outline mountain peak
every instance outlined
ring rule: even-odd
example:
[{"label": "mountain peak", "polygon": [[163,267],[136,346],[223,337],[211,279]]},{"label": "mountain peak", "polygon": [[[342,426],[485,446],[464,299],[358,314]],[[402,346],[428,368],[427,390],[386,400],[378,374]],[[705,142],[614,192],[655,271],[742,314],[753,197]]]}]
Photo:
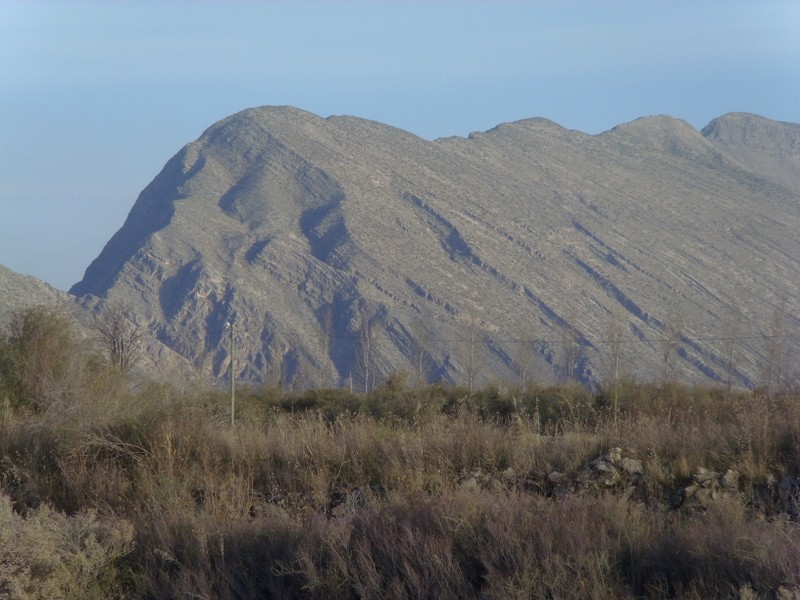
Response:
[{"label": "mountain peak", "polygon": [[757,151],[786,155],[792,158],[800,159],[800,124],[772,121],[763,117],[747,113],[730,113],[712,120],[701,132],[707,138],[719,144],[734,147],[745,147]]},{"label": "mountain peak", "polygon": [[696,140],[700,138],[699,132],[690,124],[684,120],[665,115],[642,117],[626,123],[619,125],[599,135],[609,137],[626,137],[662,143],[666,141],[679,139],[685,141]]},{"label": "mountain peak", "polygon": [[701,134],[735,160],[744,168],[776,181],[788,188],[800,191],[800,124],[773,121],[756,115],[745,113],[729,113],[713,120],[701,130]]}]

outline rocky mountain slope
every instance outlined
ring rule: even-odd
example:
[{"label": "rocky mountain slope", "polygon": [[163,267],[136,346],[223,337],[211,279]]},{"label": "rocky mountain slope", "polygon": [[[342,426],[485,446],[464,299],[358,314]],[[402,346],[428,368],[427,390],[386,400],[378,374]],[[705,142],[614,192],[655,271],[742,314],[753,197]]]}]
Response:
[{"label": "rocky mountain slope", "polygon": [[[74,326],[74,333],[88,343],[90,347],[102,354],[105,349],[98,333],[97,318],[102,312],[107,300],[91,296],[79,298],[54,288],[45,282],[34,277],[18,273],[0,264],[0,335],[6,335],[8,327],[14,315],[26,309],[41,306],[53,309],[71,318]],[[162,344],[156,337],[144,335],[140,342],[140,346],[134,353],[136,360],[135,371],[137,375],[149,379],[174,379],[178,377],[184,378],[192,374],[192,368],[187,360]],[[130,317],[137,321],[135,313],[131,313]]]},{"label": "rocky mountain slope", "polygon": [[0,327],[5,326],[12,314],[20,310],[31,306],[40,305],[54,306],[53,305],[74,306],[74,300],[71,296],[52,287],[46,283],[34,277],[18,273],[0,264],[0,311]]},{"label": "rocky mountain slope", "polygon": [[88,340],[93,340],[97,337],[91,305],[97,306],[101,303],[101,299],[91,298],[84,299],[85,305],[81,304],[76,297],[55,288],[43,281],[34,277],[16,272],[0,264],[0,339],[6,341],[6,336],[12,333],[14,318],[23,314],[28,308],[45,307],[70,318],[75,336]]},{"label": "rocky mountain slope", "polygon": [[645,379],[671,378],[754,386],[780,362],[785,377],[789,345],[797,340],[800,263],[800,125],[774,122],[753,115],[733,114],[718,118],[700,132],[681,120],[663,116],[643,118],[595,136],[569,130],[542,118],[503,124],[487,132],[429,141],[383,124],[346,116],[323,118],[287,106],[249,109],[216,123],[172,158],[139,197],[125,222],[70,292],[126,302],[159,339],[209,377],[227,377],[231,360],[227,323],[234,323],[236,377],[298,386],[347,384],[370,387],[390,372],[405,370],[414,378],[476,384],[491,380],[579,380],[592,386],[618,373]]}]

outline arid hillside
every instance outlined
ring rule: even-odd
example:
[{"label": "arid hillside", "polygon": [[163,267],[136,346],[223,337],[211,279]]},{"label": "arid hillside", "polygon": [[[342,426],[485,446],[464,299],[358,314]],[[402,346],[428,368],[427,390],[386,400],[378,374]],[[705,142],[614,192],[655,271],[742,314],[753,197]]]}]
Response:
[{"label": "arid hillside", "polygon": [[800,335],[797,286],[800,279],[800,125],[774,122],[753,115],[733,114],[720,117],[699,132],[684,121],[664,116],[642,118],[595,136],[569,130],[544,119],[522,120],[468,136],[428,141],[389,126],[353,117],[322,118],[287,106],[249,109],[218,122],[177,153],[139,197],[124,224],[70,292],[127,304],[140,324],[208,378],[228,376],[231,356],[228,323],[234,323],[235,371],[238,378],[304,387],[353,383],[357,389],[371,388],[389,373],[404,370],[414,379],[479,385],[489,380],[581,381],[591,387],[624,372],[645,380],[674,379],[752,387],[790,375],[789,351]]}]

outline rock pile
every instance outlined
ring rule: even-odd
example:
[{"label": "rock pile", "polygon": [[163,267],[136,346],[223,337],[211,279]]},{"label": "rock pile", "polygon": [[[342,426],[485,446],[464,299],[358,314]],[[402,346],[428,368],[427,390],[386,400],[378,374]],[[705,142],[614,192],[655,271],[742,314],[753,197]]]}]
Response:
[{"label": "rock pile", "polygon": [[621,447],[613,447],[606,453],[602,454],[591,461],[587,468],[573,476],[556,471],[551,472],[546,476],[544,484],[545,493],[550,496],[559,496],[571,491],[585,491],[622,490],[627,494],[631,494],[640,487],[644,480],[643,464],[640,460],[624,456]]},{"label": "rock pile", "polygon": [[[462,472],[455,483],[464,490],[516,491],[560,498],[576,493],[596,494],[610,492],[632,498],[644,499],[646,478],[642,461],[624,454],[621,447],[614,447],[591,460],[585,468],[577,472],[565,473],[555,470],[545,475],[535,473],[519,474],[512,467],[496,472],[475,468]],[[793,521],[800,521],[800,477],[785,476],[776,487],[776,478],[763,489],[752,490],[736,470],[730,469],[722,473],[699,466],[690,482],[676,490],[670,497],[670,504],[673,509],[689,510],[705,510],[717,499],[742,497],[746,488],[760,497],[761,506],[767,513],[787,515]],[[385,501],[387,493],[383,485],[372,485],[361,487],[343,485],[332,490],[323,511],[330,518],[350,518],[370,503]],[[750,494],[748,502],[758,504],[760,500]]]},{"label": "rock pile", "polygon": [[740,488],[740,474],[733,470],[729,469],[723,474],[700,467],[692,478],[692,483],[679,489],[672,497],[671,503],[674,508],[681,507],[691,509],[699,509],[707,507],[711,502],[721,497],[733,497],[739,494]]}]

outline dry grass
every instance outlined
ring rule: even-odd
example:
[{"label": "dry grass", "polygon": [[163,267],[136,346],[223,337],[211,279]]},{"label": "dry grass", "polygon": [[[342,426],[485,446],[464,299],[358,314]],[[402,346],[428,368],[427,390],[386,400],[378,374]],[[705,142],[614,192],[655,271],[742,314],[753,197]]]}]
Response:
[{"label": "dry grass", "polygon": [[[774,597],[800,589],[800,526],[781,511],[776,483],[787,475],[800,476],[800,396],[790,395],[767,399],[746,392],[727,394],[720,390],[627,384],[621,391],[616,416],[605,396],[570,387],[467,390],[434,386],[421,390],[405,390],[395,382],[366,396],[330,389],[288,395],[274,389],[242,390],[236,428],[229,428],[225,395],[209,390],[182,391],[153,385],[134,393],[94,377],[92,389],[67,410],[6,412],[0,426],[0,490],[9,498],[3,519],[13,523],[17,536],[39,536],[43,520],[51,523],[53,534],[69,538],[81,519],[99,531],[90,562],[99,566],[93,577],[105,597],[268,598],[683,598]],[[669,500],[701,467],[722,473],[731,468],[742,475],[738,494],[724,495],[700,509],[672,508]],[[642,462],[643,474],[636,486],[579,486],[590,461],[615,445]],[[75,553],[44,549],[52,569],[0,571],[0,598],[24,583],[32,589],[68,589]],[[0,555],[24,561],[6,536],[0,538]],[[546,477],[555,470],[570,483],[553,491]]]}]

